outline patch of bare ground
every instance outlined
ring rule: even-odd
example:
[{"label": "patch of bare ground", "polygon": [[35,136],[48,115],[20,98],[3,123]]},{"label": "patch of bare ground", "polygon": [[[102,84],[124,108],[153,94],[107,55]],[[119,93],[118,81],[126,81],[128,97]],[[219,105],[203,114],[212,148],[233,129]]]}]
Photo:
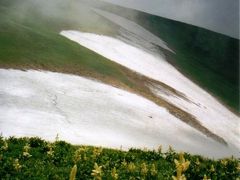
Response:
[{"label": "patch of bare ground", "polygon": [[[164,55],[166,60],[167,60],[168,64],[169,63],[177,70],[182,74],[188,78],[189,79],[196,84],[198,84],[198,83],[195,79],[190,76],[179,67],[175,64],[175,61],[172,55],[172,53],[166,50],[165,49],[158,46],[158,47],[162,53],[162,55]],[[239,117],[240,117],[240,108],[238,111],[226,103],[223,99],[218,96],[214,94],[210,91],[207,89],[203,87],[202,88],[206,91],[212,96],[215,98],[222,104],[230,111]],[[171,49],[175,50],[172,46]]]}]

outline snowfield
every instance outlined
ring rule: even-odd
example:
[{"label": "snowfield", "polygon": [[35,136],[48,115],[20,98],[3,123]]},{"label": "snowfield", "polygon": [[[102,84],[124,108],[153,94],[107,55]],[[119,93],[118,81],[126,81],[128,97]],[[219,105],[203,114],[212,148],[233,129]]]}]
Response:
[{"label": "snowfield", "polygon": [[[148,50],[151,47],[153,47],[152,44],[158,45],[159,46],[173,53],[174,53],[174,51],[168,47],[167,43],[165,42],[157,36],[153,34],[152,33],[136,23],[127,19],[112,13],[98,9],[93,9],[94,12],[99,15],[120,26],[120,32],[121,36],[119,36],[119,38],[131,44],[134,43],[135,43],[136,46],[136,42],[141,42],[141,45],[145,45]],[[132,36],[129,36],[129,32],[130,34]]]},{"label": "snowfield", "polygon": [[57,134],[62,139],[74,144],[82,144],[104,146],[115,148],[119,148],[121,146],[125,149],[132,147],[139,147],[156,148],[161,144],[165,149],[171,144],[175,149],[203,155],[210,157],[220,157],[232,155],[238,156],[237,149],[220,144],[205,136],[193,128],[184,123],[173,116],[165,109],[142,97],[136,95],[93,80],[77,76],[69,75],[58,73],[37,71],[33,70],[25,71],[0,69],[0,131],[4,137],[13,136],[37,136],[49,140],[54,140]]},{"label": "snowfield", "polygon": [[[190,80],[184,76],[166,61],[164,57],[149,50],[146,50],[146,46],[142,45],[143,48],[140,48],[140,41],[136,42],[136,46],[130,45],[122,40],[107,36],[68,30],[70,31],[62,31],[61,34],[66,37],[113,61],[118,63],[134,71],[158,81],[162,82],[175,89],[184,95],[185,98],[169,95],[166,91],[154,84],[148,84],[148,86],[155,94],[196,117],[198,121],[212,132],[223,138],[231,148],[236,149],[240,152],[240,120],[238,116],[234,114],[221,104],[215,98],[195,84]],[[133,35],[137,37],[137,34]],[[240,156],[239,152],[237,156]]]}]

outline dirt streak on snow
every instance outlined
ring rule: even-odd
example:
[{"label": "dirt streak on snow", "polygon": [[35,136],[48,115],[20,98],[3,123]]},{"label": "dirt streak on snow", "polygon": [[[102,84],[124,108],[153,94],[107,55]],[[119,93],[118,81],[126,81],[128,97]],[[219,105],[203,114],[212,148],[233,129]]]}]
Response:
[{"label": "dirt streak on snow", "polygon": [[164,83],[180,92],[186,96],[186,99],[167,95],[154,85],[148,85],[154,93],[196,117],[202,124],[212,132],[225,139],[230,147],[240,149],[240,122],[239,118],[225,107],[209,94],[184,76],[165,60],[161,55],[155,54],[137,47],[128,44],[118,39],[106,36],[75,31],[62,31],[60,34],[100,54],[109,59],[146,76]]},{"label": "dirt streak on snow", "polygon": [[[152,48],[152,44],[158,45],[159,46],[173,53],[175,52],[168,47],[166,42],[165,42],[157,36],[153,34],[149,31],[144,28],[138,24],[134,22],[122,17],[112,13],[98,9],[93,9],[94,12],[103,17],[120,26],[121,26],[120,33],[123,36],[118,38],[120,38],[126,41],[128,38],[132,38],[130,39],[129,39],[128,43],[136,42],[140,41],[147,47],[151,46]],[[129,36],[125,33],[131,33],[131,36]]]},{"label": "dirt streak on snow", "polygon": [[48,72],[43,72],[31,70],[25,72],[18,70],[8,70],[0,69],[0,132],[5,136],[37,136],[49,140],[53,140],[58,133],[61,139],[76,144],[96,145],[119,148],[122,144],[123,148],[136,147],[140,147],[157,148],[161,143],[166,148],[170,145],[177,149],[212,157],[221,157],[231,155],[237,155],[237,150],[222,145],[208,138],[186,124],[180,121],[173,116],[165,109],[144,98],[99,82],[77,76]]}]

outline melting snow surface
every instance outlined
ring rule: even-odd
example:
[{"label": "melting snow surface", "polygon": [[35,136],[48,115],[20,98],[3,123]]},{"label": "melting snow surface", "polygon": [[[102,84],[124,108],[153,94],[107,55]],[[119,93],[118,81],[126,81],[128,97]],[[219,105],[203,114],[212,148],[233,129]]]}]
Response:
[{"label": "melting snow surface", "polygon": [[[130,43],[134,41],[142,41],[146,47],[147,46],[152,45],[152,43],[161,47],[173,53],[174,53],[167,45],[167,43],[162,40],[157,36],[153,34],[152,33],[136,23],[127,19],[112,13],[98,9],[93,9],[93,11],[99,15],[100,15],[123,28],[123,30],[119,29],[121,30],[120,33],[123,36],[119,38],[124,38],[124,40],[131,40],[127,42]],[[131,36],[127,36],[126,38],[126,31],[132,34]],[[134,38],[134,39],[132,38],[133,36]]]},{"label": "melting snow surface", "polygon": [[99,82],[77,76],[48,72],[43,72],[31,70],[27,71],[0,69],[0,132],[5,136],[37,136],[49,140],[53,140],[59,134],[60,139],[76,144],[97,145],[118,148],[122,145],[125,149],[131,147],[141,147],[156,148],[161,144],[166,148],[171,145],[178,150],[182,150],[213,157],[220,157],[227,156],[232,154],[237,155],[237,150],[220,144],[205,136],[168,113],[165,109],[144,98]]},{"label": "melting snow surface", "polygon": [[137,72],[166,84],[184,94],[189,101],[180,97],[170,96],[160,90],[161,89],[154,85],[148,85],[154,93],[172,103],[182,109],[195,116],[202,124],[204,126],[217,135],[225,139],[230,146],[239,150],[240,150],[240,119],[221,104],[213,97],[194,83],[184,76],[166,61],[163,57],[158,54],[151,53],[135,46],[130,45],[118,39],[106,36],[75,31],[62,31],[60,34],[104,56],[109,59]]}]

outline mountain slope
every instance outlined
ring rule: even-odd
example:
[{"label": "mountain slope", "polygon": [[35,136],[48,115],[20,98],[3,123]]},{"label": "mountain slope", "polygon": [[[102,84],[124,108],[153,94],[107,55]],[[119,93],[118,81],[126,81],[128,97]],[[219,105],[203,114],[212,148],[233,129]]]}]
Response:
[{"label": "mountain slope", "polygon": [[[175,54],[171,54],[163,49],[168,61],[180,71],[205,89],[209,91],[230,107],[236,111],[239,111],[239,40],[217,33],[201,28],[187,24],[171,20],[157,16],[118,6],[115,6],[108,4],[102,8],[109,11],[136,22],[168,43],[169,47],[173,49],[176,53]],[[96,7],[101,7],[100,5]]]},{"label": "mountain slope", "polygon": [[[58,4],[54,1],[42,2],[43,6],[37,9],[40,3],[27,0],[24,1],[14,0],[10,2],[6,0],[0,1],[1,15],[0,23],[1,29],[0,60],[1,66],[11,63],[10,67],[16,63],[28,65],[33,64],[43,67],[48,60],[48,67],[52,62],[51,68],[61,63],[65,65],[64,61],[68,61],[68,67],[73,61],[73,67],[78,64],[75,59],[81,59],[82,69],[88,69],[92,72],[102,74],[106,73],[117,78],[124,76],[117,69],[104,67],[107,63],[98,61],[92,64],[86,59],[95,59],[96,55],[90,53],[86,54],[86,50],[76,46],[72,43],[65,40],[56,33],[64,29],[73,29],[109,35],[118,34],[118,25],[110,22],[104,18],[98,16],[92,12],[88,5],[95,7],[102,8],[128,18],[138,23],[165,41],[176,52],[175,54],[161,49],[167,57],[167,60],[179,70],[205,89],[209,91],[230,107],[238,111],[239,109],[239,102],[238,98],[239,92],[239,67],[239,41],[235,39],[197,27],[174,21],[137,11],[97,1],[75,1],[72,5],[60,0]],[[44,6],[50,6],[47,10]],[[30,48],[28,52],[25,49]],[[58,60],[58,63],[52,63]],[[57,8],[54,8],[56,3]],[[108,72],[111,70],[115,72]],[[51,8],[55,10],[49,10]]]},{"label": "mountain slope", "polygon": [[[214,140],[227,148],[228,142],[216,132],[211,130],[206,126],[202,124],[202,119],[198,119],[190,113],[173,103],[168,101],[154,93],[148,85],[153,84],[161,87],[166,91],[177,97],[184,98],[181,92],[167,84],[143,75],[111,61],[99,55],[80,45],[70,41],[59,35],[60,31],[67,29],[72,29],[106,35],[115,37],[122,33],[119,29],[122,30],[119,24],[116,24],[98,15],[86,4],[82,4],[77,1],[70,3],[62,1],[57,2],[55,1],[44,1],[40,3],[36,1],[27,0],[23,1],[17,0],[12,1],[2,0],[0,4],[0,68],[36,69],[63,72],[97,79],[108,84],[122,88],[142,96],[152,101],[166,109],[179,120],[194,128],[210,139]],[[188,57],[189,53],[186,51],[181,52],[178,46],[174,47],[174,39],[172,43],[169,38],[171,34],[166,32],[164,36],[168,45],[175,53],[165,50],[159,46],[159,48],[169,60],[175,57],[178,61],[180,57]],[[196,67],[201,70],[202,66],[191,66],[191,61],[185,61],[191,71]],[[134,12],[133,20],[135,20],[136,14],[138,17],[141,12]],[[100,4],[103,9],[112,5]],[[130,11],[124,15],[132,15],[130,10],[125,9],[125,11]],[[178,68],[183,71],[185,69],[179,65]],[[166,20],[170,25],[173,21]],[[200,78],[205,73],[199,73]],[[110,8],[114,11],[119,12],[113,8]],[[232,91],[232,86],[228,86]],[[122,55],[126,54],[123,50]],[[224,88],[223,85],[223,92],[226,92]],[[201,81],[206,83],[205,80]]]}]

